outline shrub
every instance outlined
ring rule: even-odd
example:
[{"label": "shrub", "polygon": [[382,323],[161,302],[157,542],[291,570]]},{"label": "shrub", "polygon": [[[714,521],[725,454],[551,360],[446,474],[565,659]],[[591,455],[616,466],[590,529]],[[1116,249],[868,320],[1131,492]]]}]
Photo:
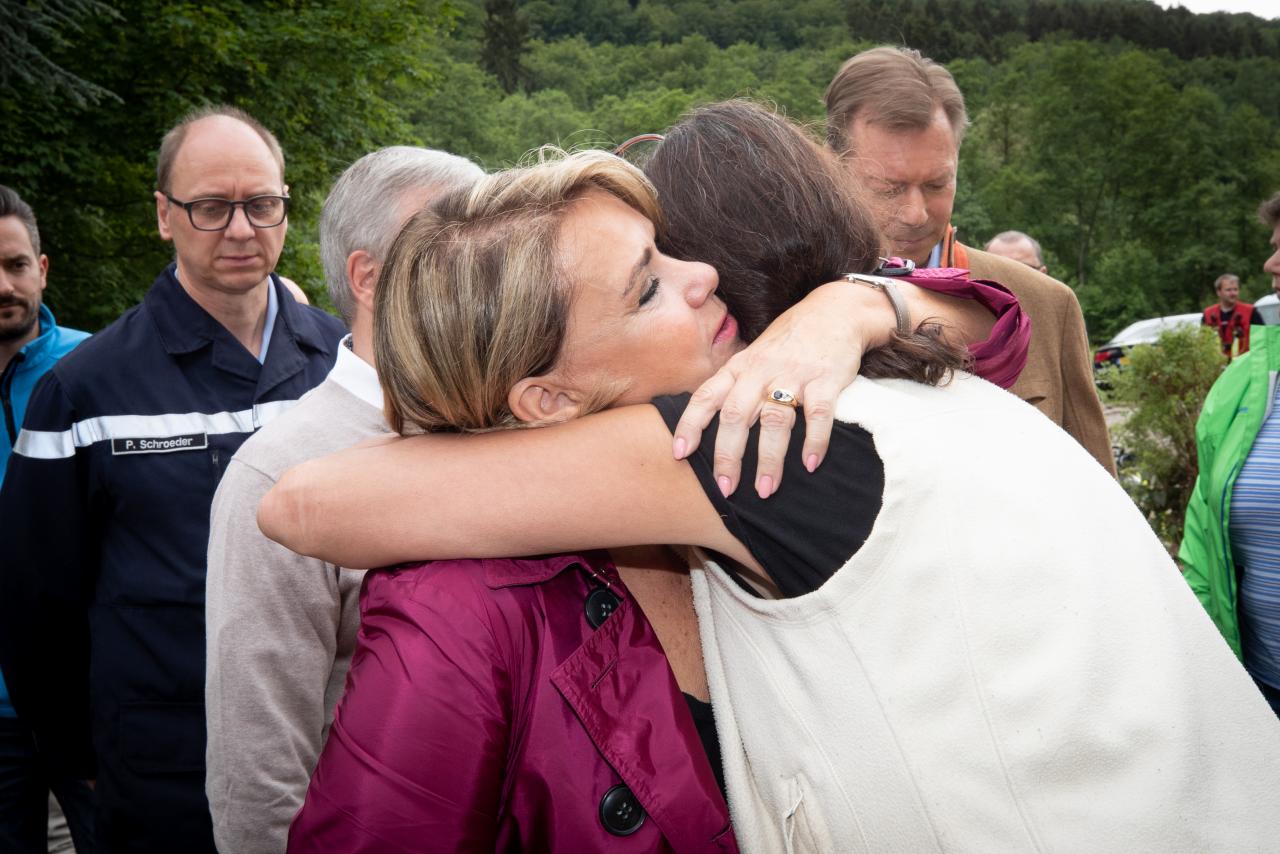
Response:
[{"label": "shrub", "polygon": [[1171,330],[1162,334],[1155,344],[1136,346],[1129,354],[1129,365],[1123,370],[1110,369],[1105,379],[1112,383],[1111,401],[1129,409],[1126,420],[1113,430],[1113,439],[1122,450],[1118,458],[1120,481],[1171,553],[1175,553],[1181,538],[1185,509],[1195,483],[1198,469],[1194,429],[1205,397],[1226,363],[1213,330],[1203,327]]}]

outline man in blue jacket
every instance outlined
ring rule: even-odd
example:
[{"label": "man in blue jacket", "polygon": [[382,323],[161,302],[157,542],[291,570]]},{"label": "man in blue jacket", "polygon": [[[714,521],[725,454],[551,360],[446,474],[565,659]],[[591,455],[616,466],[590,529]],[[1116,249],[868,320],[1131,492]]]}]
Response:
[{"label": "man in blue jacket", "polygon": [[40,239],[36,218],[30,206],[11,188],[0,184],[0,401],[2,405],[5,430],[0,439],[0,482],[4,477],[8,460],[22,423],[28,400],[37,380],[57,361],[88,337],[88,333],[58,326],[49,308],[43,305],[43,292],[47,284],[48,257],[40,252]]},{"label": "man in blue jacket", "polygon": [[214,852],[204,785],[204,596],[210,501],[226,466],[244,439],[326,377],[345,329],[337,319],[296,302],[273,272],[283,246],[289,202],[282,151],[274,136],[251,116],[231,107],[212,107],[189,114],[163,138],[158,157],[155,199],[159,236],[173,243],[177,260],[162,271],[142,301],[51,369],[33,392],[0,495],[6,536],[0,542],[0,658],[16,711],[34,730],[41,754],[59,773],[96,782],[96,844],[102,851]]},{"label": "man in blue jacket", "polygon": [[[86,332],[57,326],[51,311],[41,302],[47,279],[48,259],[40,250],[40,238],[35,216],[30,206],[12,189],[0,184],[0,405],[3,409],[4,429],[0,443],[0,482],[4,477],[8,460],[23,420],[27,403],[37,380],[87,336]],[[85,781],[49,775],[41,766],[30,727],[18,719],[0,671],[0,851],[37,852],[47,850],[47,793],[52,788],[69,820],[71,830],[80,850],[87,850],[91,837],[91,798]]]}]

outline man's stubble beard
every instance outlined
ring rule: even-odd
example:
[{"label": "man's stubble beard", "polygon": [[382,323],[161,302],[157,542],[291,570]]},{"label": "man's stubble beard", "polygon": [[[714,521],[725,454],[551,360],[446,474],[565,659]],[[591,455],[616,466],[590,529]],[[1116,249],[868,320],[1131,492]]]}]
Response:
[{"label": "man's stubble beard", "polygon": [[26,311],[13,320],[0,320],[0,342],[6,342],[19,339],[27,335],[38,322],[39,311],[38,306],[24,300],[11,300],[0,304],[0,312],[15,307],[22,307]]}]

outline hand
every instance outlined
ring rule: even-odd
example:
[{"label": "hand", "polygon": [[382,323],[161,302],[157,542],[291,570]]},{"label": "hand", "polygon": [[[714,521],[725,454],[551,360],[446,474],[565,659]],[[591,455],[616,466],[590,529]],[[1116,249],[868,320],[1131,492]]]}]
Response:
[{"label": "hand", "polygon": [[764,401],[774,388],[792,392],[805,410],[806,434],[802,455],[806,469],[814,472],[827,453],[837,395],[855,378],[865,350],[887,342],[897,323],[889,301],[874,289],[840,280],[821,286],[775,320],[751,345],[737,354],[695,391],[676,428],[672,444],[676,459],[683,459],[697,448],[703,431],[719,410],[721,416],[712,467],[720,489],[727,497],[737,488],[749,430],[759,418],[761,424],[755,487],[762,499],[774,493],[782,480],[783,462],[797,415],[793,408]]}]

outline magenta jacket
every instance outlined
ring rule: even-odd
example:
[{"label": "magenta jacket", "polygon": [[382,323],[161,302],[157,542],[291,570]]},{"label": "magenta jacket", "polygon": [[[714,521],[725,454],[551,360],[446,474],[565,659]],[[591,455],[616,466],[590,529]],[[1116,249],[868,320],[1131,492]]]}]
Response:
[{"label": "magenta jacket", "polygon": [[368,573],[362,593],[359,636],[344,694],[303,805],[290,830],[288,852],[469,852],[480,851],[737,852],[726,808],[690,714],[654,632],[604,554],[542,558],[443,561]]}]

